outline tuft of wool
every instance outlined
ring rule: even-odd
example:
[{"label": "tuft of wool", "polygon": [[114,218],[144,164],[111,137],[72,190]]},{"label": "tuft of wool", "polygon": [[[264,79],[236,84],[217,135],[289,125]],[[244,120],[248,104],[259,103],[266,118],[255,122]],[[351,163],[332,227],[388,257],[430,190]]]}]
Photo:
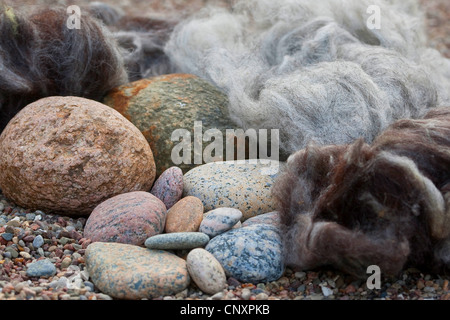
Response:
[{"label": "tuft of wool", "polygon": [[308,269],[325,265],[331,265],[353,275],[364,277],[368,266],[377,264],[384,273],[395,275],[406,266],[414,266],[437,272],[450,268],[450,107],[434,108],[421,119],[399,120],[391,125],[369,145],[361,139],[349,145],[319,146],[312,144],[290,156],[285,170],[278,178],[273,188],[273,193],[279,204],[286,263],[300,269]]},{"label": "tuft of wool", "polygon": [[112,33],[114,37],[117,41],[124,59],[130,81],[135,81],[140,79],[158,75],[173,73],[176,70],[164,51],[164,47],[176,23],[178,22],[176,18],[169,19],[169,18],[145,16],[139,16],[127,15],[117,8],[101,2],[94,2],[89,4],[88,8],[92,13],[96,17],[104,23]]},{"label": "tuft of wool", "polygon": [[[318,145],[351,143],[359,137],[370,143],[388,125],[401,118],[419,118],[432,108],[450,103],[450,61],[442,57],[437,51],[427,48],[422,20],[417,1],[349,0],[280,0],[246,0],[237,2],[232,9],[206,8],[194,16],[181,22],[176,26],[164,50],[175,66],[182,72],[192,73],[207,79],[223,90],[230,98],[229,112],[234,121],[246,129],[251,128],[280,129],[281,150],[288,154],[305,147],[312,140]],[[371,29],[368,25],[371,15],[367,10],[374,5],[380,7],[381,29]]]},{"label": "tuft of wool", "polygon": [[116,42],[108,30],[95,19],[86,14],[81,15],[81,29],[71,29],[67,27],[68,15],[65,8],[57,8],[53,9],[34,7],[26,13],[8,6],[0,6],[0,132],[17,112],[28,104],[43,97],[52,96],[79,96],[95,100],[99,100],[111,89],[128,81],[123,59]]}]

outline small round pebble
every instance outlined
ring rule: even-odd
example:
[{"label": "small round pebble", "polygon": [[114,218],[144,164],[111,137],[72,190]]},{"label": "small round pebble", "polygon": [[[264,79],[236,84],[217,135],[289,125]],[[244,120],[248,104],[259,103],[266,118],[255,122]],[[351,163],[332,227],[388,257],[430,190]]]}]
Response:
[{"label": "small round pebble", "polygon": [[159,177],[154,184],[150,192],[158,198],[165,204],[167,209],[169,209],[177,202],[181,199],[183,191],[183,174],[182,170],[178,167],[173,166],[164,171]]},{"label": "small round pebble", "polygon": [[34,248],[39,248],[44,244],[44,240],[42,236],[40,235],[39,235],[35,237],[32,243]]},{"label": "small round pebble", "polygon": [[209,237],[205,233],[199,232],[177,232],[173,233],[169,233],[157,235],[148,238],[145,242],[145,246],[150,249],[173,250],[179,250],[196,248],[200,247],[204,247],[209,241]]},{"label": "small round pebble", "polygon": [[11,233],[4,233],[1,235],[3,239],[7,241],[11,241],[14,235]]},{"label": "small round pebble", "polygon": [[203,218],[203,205],[200,199],[192,196],[187,196],[179,201],[167,212],[167,216],[165,228],[165,233],[178,232],[197,232]]},{"label": "small round pebble", "polygon": [[203,292],[213,295],[225,289],[227,285],[225,273],[222,266],[212,254],[205,250],[200,248],[191,250],[187,257],[186,262],[189,273],[192,279]]},{"label": "small round pebble", "polygon": [[239,222],[242,217],[242,213],[240,210],[231,208],[219,208],[206,212],[200,225],[199,231],[207,234],[211,238],[212,238],[224,232],[229,230]]},{"label": "small round pebble", "polygon": [[26,274],[30,277],[48,277],[52,276],[56,274],[56,268],[54,264],[48,259],[42,259],[44,260],[39,260],[34,262],[27,265],[27,269]]}]

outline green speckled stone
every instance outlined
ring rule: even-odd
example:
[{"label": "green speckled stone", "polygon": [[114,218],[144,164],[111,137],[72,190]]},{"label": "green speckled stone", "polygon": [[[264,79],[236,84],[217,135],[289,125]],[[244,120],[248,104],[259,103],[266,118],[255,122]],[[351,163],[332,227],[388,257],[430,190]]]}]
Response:
[{"label": "green speckled stone", "polygon": [[[224,143],[225,141],[225,129],[232,129],[237,128],[229,118],[227,109],[228,101],[227,96],[208,82],[194,75],[186,74],[169,74],[140,80],[124,85],[112,90],[105,98],[103,103],[117,110],[137,127],[144,135],[151,147],[156,164],[157,176],[170,167],[175,165],[179,167],[185,172],[197,165],[193,164],[174,164],[171,159],[172,148],[179,142],[171,142],[172,132],[176,129],[188,129],[191,133],[191,138],[193,142],[194,121],[202,121],[203,132],[211,128],[218,129],[224,133]],[[203,147],[209,146],[210,142],[204,142]],[[191,162],[193,162],[193,144]]]},{"label": "green speckled stone", "polygon": [[[234,208],[240,210],[243,214],[241,222],[251,217],[268,212],[274,211],[276,207],[274,200],[271,195],[271,188],[279,171],[269,170],[266,173],[267,166],[259,163],[253,164],[247,160],[241,164],[236,161],[215,162],[206,164],[195,168],[191,170],[184,175],[184,196],[194,196],[200,199],[204,206],[204,211],[208,211],[218,208],[225,207]],[[278,164],[280,171],[282,162],[272,161],[272,168],[276,168]]]},{"label": "green speckled stone", "polygon": [[189,285],[190,280],[185,261],[175,255],[165,251],[159,250],[151,250],[133,245],[114,243],[95,242],[89,245],[85,252],[86,266],[93,283],[104,293],[119,299],[132,299],[153,298],[168,295],[172,295],[182,291]]},{"label": "green speckled stone", "polygon": [[209,236],[204,233],[200,232],[176,232],[174,233],[168,233],[156,235],[148,238],[145,242],[145,246],[150,249],[175,250],[191,249],[193,248],[204,247],[210,240]]}]

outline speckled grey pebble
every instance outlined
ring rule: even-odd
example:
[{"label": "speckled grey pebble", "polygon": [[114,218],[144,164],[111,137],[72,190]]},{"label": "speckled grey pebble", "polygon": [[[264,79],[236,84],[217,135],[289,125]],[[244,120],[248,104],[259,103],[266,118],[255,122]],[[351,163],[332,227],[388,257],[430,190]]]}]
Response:
[{"label": "speckled grey pebble", "polygon": [[254,216],[275,210],[275,203],[271,193],[271,188],[277,175],[278,171],[282,164],[277,161],[271,161],[271,166],[267,165],[263,165],[258,162],[254,164],[247,160],[241,164],[236,161],[214,162],[199,166],[191,170],[184,175],[184,196],[196,196],[203,202],[205,212],[222,207],[228,207],[238,209],[243,213],[242,221]]},{"label": "speckled grey pebble", "polygon": [[239,222],[242,217],[242,213],[240,210],[231,208],[218,208],[205,213],[202,221],[200,225],[199,231],[205,233],[211,238],[231,229],[235,225]]},{"label": "speckled grey pebble", "polygon": [[42,259],[44,260],[39,260],[34,262],[27,265],[27,270],[26,272],[27,276],[32,277],[48,277],[52,276],[56,274],[56,268],[54,264],[48,259]]},{"label": "speckled grey pebble", "polygon": [[235,278],[243,282],[249,282],[254,283],[272,281],[279,279],[282,275],[284,270],[282,255],[282,245],[279,230],[272,225],[262,224],[258,224],[252,226],[244,227],[237,229],[233,229],[210,240],[205,249],[213,254],[216,259],[221,263],[227,275]]},{"label": "speckled grey pebble", "polygon": [[174,233],[167,233],[153,236],[148,238],[145,242],[145,246],[150,249],[173,250],[191,249],[194,248],[203,247],[209,242],[210,238],[205,233],[199,232],[176,232]]}]

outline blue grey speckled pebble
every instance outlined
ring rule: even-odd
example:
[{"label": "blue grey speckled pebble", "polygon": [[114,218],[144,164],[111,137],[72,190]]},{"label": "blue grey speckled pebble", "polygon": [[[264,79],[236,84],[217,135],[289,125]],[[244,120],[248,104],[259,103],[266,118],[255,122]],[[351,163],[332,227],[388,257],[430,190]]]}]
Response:
[{"label": "blue grey speckled pebble", "polygon": [[242,221],[257,215],[275,210],[275,204],[270,192],[275,179],[282,163],[277,161],[271,161],[270,165],[264,165],[258,162],[254,164],[246,160],[243,164],[236,161],[214,162],[199,166],[191,170],[184,175],[184,196],[194,196],[202,200],[206,212],[221,207],[227,207],[239,209],[243,214]]},{"label": "blue grey speckled pebble", "polygon": [[235,278],[243,282],[247,282],[256,283],[261,282],[274,281],[278,279],[282,276],[284,269],[282,257],[282,246],[280,236],[278,229],[271,225],[263,224],[254,225],[231,230],[216,237],[210,240],[205,249],[214,255],[214,256],[222,265],[227,275]]},{"label": "blue grey speckled pebble", "polygon": [[48,277],[52,276],[56,274],[56,268],[54,264],[48,259],[42,259],[44,260],[39,260],[34,262],[27,265],[27,270],[26,272],[27,276],[32,277]]},{"label": "blue grey speckled pebble", "polygon": [[148,238],[145,242],[145,246],[150,249],[172,250],[176,250],[189,249],[203,247],[209,242],[209,237],[205,233],[199,232],[176,232],[174,233],[169,233],[157,235]]},{"label": "blue grey speckled pebble", "polygon": [[239,222],[242,217],[242,213],[240,210],[231,208],[218,208],[205,213],[202,221],[198,230],[207,234],[211,238],[212,238],[224,232],[229,230]]}]

